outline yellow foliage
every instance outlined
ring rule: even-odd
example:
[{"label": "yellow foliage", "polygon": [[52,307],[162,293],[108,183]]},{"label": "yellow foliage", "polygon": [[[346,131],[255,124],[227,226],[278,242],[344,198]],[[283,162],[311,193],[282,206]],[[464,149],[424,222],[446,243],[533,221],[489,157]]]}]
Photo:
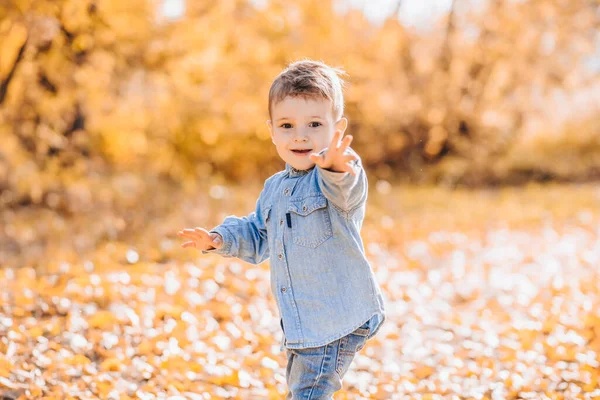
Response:
[{"label": "yellow foliage", "polygon": [[0,22],[0,34],[3,38],[2,46],[0,46],[0,81],[4,81],[7,77],[17,59],[19,51],[27,39],[27,28],[22,22],[12,21],[9,18]]},{"label": "yellow foliage", "polygon": [[[495,3],[482,11],[448,15],[432,34],[412,32],[391,16],[380,25],[371,24],[359,10],[336,11],[333,1],[269,1],[260,7],[246,0],[188,4],[182,17],[170,19],[160,13],[159,4],[151,0],[17,1],[1,9],[0,88],[0,140],[8,146],[0,149],[0,185],[10,192],[2,200],[9,205],[30,202],[64,210],[74,206],[64,189],[73,178],[82,179],[106,168],[165,176],[179,180],[195,176],[205,180],[207,167],[220,178],[239,180],[252,176],[265,177],[282,167],[266,129],[268,89],[273,79],[286,63],[307,56],[347,69],[346,109],[355,146],[374,175],[389,180],[407,177],[436,182],[454,183],[517,182],[530,179],[583,179],[593,177],[600,166],[597,115],[570,113],[565,122],[552,119],[556,107],[549,93],[565,96],[596,89],[600,82],[583,67],[594,51],[594,8],[582,0],[563,10],[553,1]],[[549,26],[544,22],[547,13],[556,21]],[[539,116],[539,109],[548,109],[547,116]],[[538,100],[537,92],[549,94]]]},{"label": "yellow foliage", "polygon": [[77,354],[69,358],[64,359],[63,362],[64,363],[68,365],[79,366],[83,366],[91,363],[91,360],[85,356],[80,354]]},{"label": "yellow foliage", "polygon": [[[363,230],[365,247],[376,273],[386,277],[381,283],[391,311],[385,326],[359,354],[337,396],[341,399],[389,399],[402,392],[418,398],[445,399],[468,398],[473,387],[486,387],[491,380],[504,383],[493,396],[505,398],[576,398],[577,393],[591,393],[597,388],[600,321],[596,299],[597,231],[600,215],[595,186],[535,186],[478,191],[415,187],[396,187],[374,182],[370,208]],[[146,239],[99,241],[95,235],[107,235],[94,226],[102,220],[119,222],[115,210],[72,219],[66,227],[40,214],[12,219],[8,231],[36,227],[36,233],[48,229],[48,239],[63,240],[61,230],[94,243],[91,254],[75,256],[54,247],[19,268],[0,268],[0,394],[5,387],[21,394],[23,399],[51,396],[64,399],[88,389],[98,398],[110,398],[118,388],[136,387],[118,396],[143,397],[143,393],[205,393],[218,398],[283,398],[286,355],[278,352],[280,335],[275,305],[271,301],[267,265],[254,265],[213,257],[190,259],[188,253],[171,251],[169,229],[189,219],[195,205],[185,205],[180,193],[154,186],[154,201],[165,200],[163,214],[150,218],[133,203],[125,210],[132,216],[140,212],[140,231],[161,243]],[[221,209],[239,215],[252,207],[259,187],[230,188],[213,204],[206,195],[200,200],[212,205],[200,219],[218,220]],[[165,259],[154,263],[144,259],[154,250]],[[19,240],[24,243],[36,236],[25,229]],[[174,218],[172,204],[183,204]],[[131,191],[136,180],[124,182]],[[390,219],[394,227],[393,235],[388,231]],[[30,245],[28,255],[37,250]]]},{"label": "yellow foliage", "polygon": [[[346,109],[355,143],[372,177],[369,212],[363,230],[364,244],[392,310],[382,331],[358,356],[339,399],[412,397],[417,398],[498,398],[580,398],[599,389],[600,320],[597,287],[599,205],[596,186],[529,186],[519,189],[450,192],[443,188],[405,188],[391,185],[403,175],[436,182],[517,182],[555,177],[563,179],[591,178],[600,168],[597,109],[579,121],[573,112],[563,126],[551,118],[559,105],[543,102],[577,93],[597,92],[599,78],[582,67],[593,54],[597,40],[597,9],[583,0],[561,4],[554,1],[494,2],[479,12],[467,10],[432,34],[413,32],[391,17],[377,27],[359,11],[337,12],[332,1],[267,1],[263,6],[244,0],[186,2],[186,13],[177,20],[158,15],[155,0],[17,0],[0,4],[0,398],[150,398],[207,393],[213,398],[283,398],[285,354],[278,353],[279,323],[268,283],[268,265],[255,266],[214,257],[198,258],[177,250],[174,232],[190,223],[218,223],[226,213],[247,214],[259,192],[247,180],[264,178],[282,167],[266,130],[268,90],[273,78],[288,62],[308,56],[347,69]],[[244,182],[244,188],[229,189],[227,178]],[[489,382],[503,383],[490,394]]]},{"label": "yellow foliage", "polygon": [[123,366],[121,361],[117,359],[113,358],[110,358],[103,361],[100,366],[100,369],[106,371],[111,371],[115,372],[116,371],[120,371],[122,367]]},{"label": "yellow foliage", "polygon": [[88,319],[88,323],[91,328],[93,328],[105,330],[109,330],[118,322],[114,315],[109,311],[105,311],[101,310],[93,315]]}]

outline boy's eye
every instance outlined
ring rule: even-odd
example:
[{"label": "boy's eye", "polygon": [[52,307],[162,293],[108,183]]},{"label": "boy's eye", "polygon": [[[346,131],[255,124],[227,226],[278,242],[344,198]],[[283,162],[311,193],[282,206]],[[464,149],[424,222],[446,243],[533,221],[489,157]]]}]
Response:
[{"label": "boy's eye", "polygon": [[322,125],[320,122],[318,122],[314,121],[309,124],[310,127],[315,128],[316,128]]},{"label": "boy's eye", "polygon": [[285,124],[280,125],[281,128],[288,129],[292,128],[292,125],[288,123],[283,123]]}]

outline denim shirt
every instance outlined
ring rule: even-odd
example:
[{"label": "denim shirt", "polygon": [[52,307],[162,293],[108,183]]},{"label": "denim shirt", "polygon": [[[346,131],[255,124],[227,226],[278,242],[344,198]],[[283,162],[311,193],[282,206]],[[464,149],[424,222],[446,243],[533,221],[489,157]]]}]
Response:
[{"label": "denim shirt", "polygon": [[[361,160],[352,161],[357,175],[330,171],[315,166],[308,170],[297,170],[286,163],[285,169],[268,178],[256,203],[256,210],[245,217],[227,216],[221,224],[210,231],[222,235],[223,247],[202,252],[219,254],[225,257],[235,257],[256,265],[270,258],[270,277],[271,287],[281,318],[280,323],[284,332],[281,345],[293,349],[323,346],[352,332],[369,320],[369,338],[373,337],[385,319],[384,300],[369,263],[366,258],[360,233],[365,213],[368,183]],[[348,152],[358,155],[349,147]]]}]

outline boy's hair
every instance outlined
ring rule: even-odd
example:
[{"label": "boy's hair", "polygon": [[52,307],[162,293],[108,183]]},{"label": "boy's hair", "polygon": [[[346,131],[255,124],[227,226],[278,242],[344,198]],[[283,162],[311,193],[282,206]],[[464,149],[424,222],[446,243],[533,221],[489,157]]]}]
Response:
[{"label": "boy's hair", "polygon": [[271,115],[273,105],[283,100],[288,96],[294,97],[313,98],[323,98],[331,101],[332,105],[334,118],[337,120],[342,117],[344,109],[343,89],[344,81],[339,77],[346,74],[343,70],[339,68],[331,67],[320,61],[306,60],[301,60],[289,64],[276,78],[272,84],[269,93],[269,115]]}]

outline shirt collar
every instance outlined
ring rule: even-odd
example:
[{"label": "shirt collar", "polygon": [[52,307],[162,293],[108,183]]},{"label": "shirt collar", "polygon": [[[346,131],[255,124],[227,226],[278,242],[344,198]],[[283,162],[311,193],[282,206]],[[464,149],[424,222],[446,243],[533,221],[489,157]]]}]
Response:
[{"label": "shirt collar", "polygon": [[314,166],[307,170],[299,170],[286,163],[285,171],[288,173],[290,177],[296,177],[305,175],[309,173],[312,168],[314,168]]}]

